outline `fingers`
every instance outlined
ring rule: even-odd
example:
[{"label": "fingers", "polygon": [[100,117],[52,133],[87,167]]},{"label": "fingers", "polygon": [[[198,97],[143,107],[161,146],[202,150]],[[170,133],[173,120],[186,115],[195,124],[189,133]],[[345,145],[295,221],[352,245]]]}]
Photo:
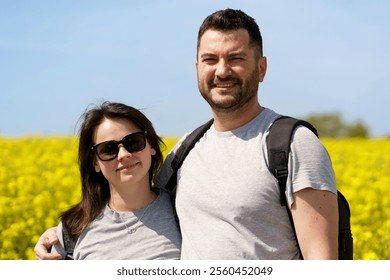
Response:
[{"label": "fingers", "polygon": [[47,244],[49,244],[45,242],[43,243],[37,243],[35,247],[34,248],[35,255],[37,260],[61,260],[62,258],[62,256],[60,254],[56,253],[49,253],[51,246],[48,247]]},{"label": "fingers", "polygon": [[37,243],[34,248],[36,259],[41,260],[58,260],[63,259],[61,255],[57,253],[50,253],[50,250],[52,246],[58,243],[58,238],[56,234],[56,227],[47,230],[41,235]]}]

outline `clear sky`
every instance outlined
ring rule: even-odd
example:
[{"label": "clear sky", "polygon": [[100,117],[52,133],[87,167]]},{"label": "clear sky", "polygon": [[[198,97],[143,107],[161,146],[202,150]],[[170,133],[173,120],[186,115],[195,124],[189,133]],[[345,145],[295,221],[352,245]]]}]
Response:
[{"label": "clear sky", "polygon": [[0,0],[0,135],[15,137],[32,134],[75,134],[77,121],[88,105],[105,100],[124,102],[140,109],[150,118],[160,134],[166,136],[180,136],[212,117],[210,109],[198,92],[195,68],[196,40],[198,28],[206,16],[219,9],[230,8],[240,9],[254,17],[259,25],[263,36],[264,52],[268,59],[268,70],[265,80],[259,87],[259,99],[261,104],[280,113],[300,117],[313,113],[339,112],[346,121],[362,120],[370,129],[372,136],[390,135],[390,1],[384,0],[251,0],[212,0],[169,1],[153,0],[148,1],[102,0],[20,0],[16,1]]}]

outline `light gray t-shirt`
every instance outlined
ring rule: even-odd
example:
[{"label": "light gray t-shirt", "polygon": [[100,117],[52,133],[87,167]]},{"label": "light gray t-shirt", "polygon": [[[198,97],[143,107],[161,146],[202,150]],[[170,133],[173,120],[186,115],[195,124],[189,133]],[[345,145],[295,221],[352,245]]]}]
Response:
[{"label": "light gray t-shirt", "polygon": [[[299,259],[299,252],[285,207],[280,206],[280,195],[277,182],[268,169],[266,138],[270,126],[279,115],[269,109],[265,109],[256,118],[249,123],[233,131],[219,132],[212,126],[189,153],[178,173],[178,181],[176,193],[176,204],[182,235],[182,259]],[[334,174],[328,153],[315,135],[305,127],[299,127],[293,137],[289,165],[290,169],[286,190],[289,207],[293,202],[292,193],[308,187],[321,190],[328,190],[336,194]],[[171,173],[170,162],[173,158],[170,154],[156,179],[156,186],[163,186],[167,178]],[[173,150],[173,154],[181,142],[187,136],[184,136]]]},{"label": "light gray t-shirt", "polygon": [[[107,260],[128,260],[132,259],[145,260],[180,259],[181,236],[175,220],[169,196],[165,193],[161,191],[155,201],[147,207],[135,212],[123,213],[118,213],[112,210],[107,205],[102,209],[102,214],[92,222],[79,238],[75,246],[73,255],[74,259]],[[64,256],[62,229],[62,224],[60,223],[56,234],[59,236],[60,244],[54,247],[54,252],[58,252]]]}]

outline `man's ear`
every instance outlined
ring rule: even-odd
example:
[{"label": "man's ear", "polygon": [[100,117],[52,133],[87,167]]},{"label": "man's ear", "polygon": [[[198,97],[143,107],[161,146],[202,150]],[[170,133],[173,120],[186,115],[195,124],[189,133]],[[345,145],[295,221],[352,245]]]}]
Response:
[{"label": "man's ear", "polygon": [[267,58],[265,56],[261,56],[258,62],[259,74],[259,82],[263,82],[264,79],[266,74],[267,68]]}]

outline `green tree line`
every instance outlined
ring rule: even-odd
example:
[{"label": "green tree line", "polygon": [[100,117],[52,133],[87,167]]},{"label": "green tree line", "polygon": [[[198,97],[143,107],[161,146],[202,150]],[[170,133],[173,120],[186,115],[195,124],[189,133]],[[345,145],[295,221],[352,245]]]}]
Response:
[{"label": "green tree line", "polygon": [[326,113],[322,114],[312,114],[308,116],[304,119],[312,124],[317,130],[320,137],[329,138],[369,138],[370,136],[369,128],[360,120],[355,121],[351,123],[347,123],[338,113]]}]

